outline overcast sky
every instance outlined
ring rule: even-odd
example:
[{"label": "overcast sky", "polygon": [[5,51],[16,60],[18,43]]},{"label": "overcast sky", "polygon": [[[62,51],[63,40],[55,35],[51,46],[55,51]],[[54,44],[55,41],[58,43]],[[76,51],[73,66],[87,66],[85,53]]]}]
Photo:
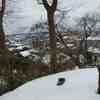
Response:
[{"label": "overcast sky", "polygon": [[[42,21],[45,19],[46,19],[46,13],[44,7],[42,5],[38,5],[36,1],[37,0],[5,0],[7,1],[6,6],[6,10],[5,12],[6,14],[4,18],[4,24],[5,22],[4,27],[7,35],[8,34],[14,34],[19,33],[28,32],[31,26],[37,22]],[[69,12],[70,19],[70,21],[71,19],[70,24],[73,23],[73,20],[85,14],[85,13],[94,11],[94,12],[98,10],[99,11],[100,9],[97,8],[100,8],[100,0],[59,0],[59,5],[58,5],[62,10],[63,8],[70,9],[71,7],[72,11]]]},{"label": "overcast sky", "polygon": [[37,4],[38,3],[34,0],[9,0],[7,3],[6,12],[4,12],[8,15],[5,15],[4,20],[5,25],[3,26],[5,26],[5,30],[7,33],[8,34],[12,34],[26,32],[29,30],[30,26],[40,20],[41,16],[41,14],[42,16],[44,12],[45,14],[45,12],[44,8]]}]

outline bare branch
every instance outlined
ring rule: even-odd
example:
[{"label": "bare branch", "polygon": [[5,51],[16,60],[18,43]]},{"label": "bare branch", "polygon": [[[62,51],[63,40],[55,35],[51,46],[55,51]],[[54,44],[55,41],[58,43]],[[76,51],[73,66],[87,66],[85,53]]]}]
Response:
[{"label": "bare branch", "polygon": [[3,0],[2,1],[2,5],[0,11],[0,15],[2,15],[3,16],[5,8],[5,2],[7,1]]},{"label": "bare branch", "polygon": [[55,12],[55,11],[57,8],[58,0],[53,0],[53,3],[51,7],[54,12]]},{"label": "bare branch", "polygon": [[44,6],[47,11],[49,9],[49,5],[47,1],[48,0],[42,0]]}]

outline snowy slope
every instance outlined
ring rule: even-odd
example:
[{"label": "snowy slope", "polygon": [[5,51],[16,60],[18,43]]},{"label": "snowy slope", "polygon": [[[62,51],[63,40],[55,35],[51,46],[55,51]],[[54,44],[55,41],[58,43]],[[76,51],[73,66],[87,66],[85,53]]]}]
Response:
[{"label": "snowy slope", "polygon": [[[96,94],[97,82],[97,71],[94,67],[94,69],[90,68],[92,69],[85,69],[72,71],[59,73],[58,74],[52,75],[42,78],[35,80],[32,81],[26,84],[12,92],[0,97],[0,100],[100,100],[100,96]],[[66,79],[66,81],[64,85],[60,86],[56,86],[57,81],[58,80],[56,79],[60,77],[65,77]]]},{"label": "snowy slope", "polygon": [[[37,4],[36,0],[7,0],[7,5],[6,10],[11,12],[11,11],[14,13],[11,13],[4,18],[7,19],[3,22],[5,22],[5,31],[9,33],[6,34],[20,33],[27,32],[32,24],[37,23],[35,22],[41,21],[41,17],[42,15],[42,20],[46,19],[46,15],[44,7]],[[78,17],[83,16],[85,13],[90,12],[88,13],[98,11],[100,10],[100,0],[57,0],[59,1],[58,4],[58,8],[63,9],[70,9],[71,7],[72,11],[69,14],[70,17],[71,15],[71,20],[72,22],[70,23],[71,25],[74,19],[76,19]]]}]

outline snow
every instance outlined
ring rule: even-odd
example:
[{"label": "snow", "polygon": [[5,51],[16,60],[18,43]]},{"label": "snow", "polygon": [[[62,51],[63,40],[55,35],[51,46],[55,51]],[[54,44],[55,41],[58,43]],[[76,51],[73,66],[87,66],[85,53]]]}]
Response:
[{"label": "snow", "polygon": [[23,48],[23,46],[19,46],[15,49],[20,50],[24,49]]},{"label": "snow", "polygon": [[[97,80],[98,79],[97,75],[97,70],[95,68],[92,68],[88,69],[80,69],[82,70],[76,69],[78,70],[72,71],[64,72],[53,75],[52,75],[35,80],[32,81],[27,83],[24,85],[18,88],[12,92],[11,92],[0,97],[0,100],[100,100],[100,95],[96,94],[97,84],[98,83]],[[61,77],[65,77],[66,81],[65,82],[62,86],[56,86],[57,83],[57,79]]]},{"label": "snow", "polygon": [[100,37],[96,36],[94,37],[88,37],[88,40],[100,40]]},{"label": "snow", "polygon": [[69,37],[68,36],[64,36],[63,39],[68,39]]},{"label": "snow", "polygon": [[[29,49],[29,50],[25,50],[20,52],[21,55],[25,57],[28,57],[29,55],[31,55],[31,53],[38,53],[38,50],[35,50],[35,49]],[[34,56],[34,55],[32,54]],[[37,56],[35,55],[35,56]]]},{"label": "snow", "polygon": [[12,47],[7,49],[11,50],[9,51],[12,51],[16,49]]},{"label": "snow", "polygon": [[69,47],[75,46],[73,45],[75,44],[70,44],[72,43],[66,45]]},{"label": "snow", "polygon": [[24,45],[20,43],[15,43],[14,41],[14,45],[13,43],[11,44],[16,46],[18,47]]},{"label": "snow", "polygon": [[47,54],[43,57],[43,62],[47,64],[49,64],[50,60],[50,56],[51,55]]},{"label": "snow", "polygon": [[100,54],[100,49],[98,48],[94,48],[90,47],[88,50],[88,51],[96,54]]},{"label": "snow", "polygon": [[25,50],[27,51],[23,51],[19,53],[24,57],[26,57],[30,55],[30,54],[29,50]]},{"label": "snow", "polygon": [[38,50],[33,48],[29,50],[31,51],[29,52],[34,53],[38,53],[40,51]]}]

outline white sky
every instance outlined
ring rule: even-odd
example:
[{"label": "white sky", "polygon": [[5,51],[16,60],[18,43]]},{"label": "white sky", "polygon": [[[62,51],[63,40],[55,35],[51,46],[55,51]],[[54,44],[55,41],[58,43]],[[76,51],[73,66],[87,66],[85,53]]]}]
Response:
[{"label": "white sky", "polygon": [[[13,13],[11,13],[7,16],[5,16],[4,21],[6,25],[5,24],[5,29],[8,34],[19,33],[26,31],[30,28],[31,25],[35,23],[39,20],[40,20],[41,16],[41,14],[42,16],[44,12],[44,8],[37,4],[37,2],[32,0],[15,0],[13,3],[13,0],[9,0],[11,1],[7,2],[7,9],[5,13],[8,11],[13,11]],[[11,10],[12,9],[14,10]]]},{"label": "white sky", "polygon": [[[7,34],[12,34],[19,33],[28,32],[28,29],[29,31],[31,25],[39,21],[41,21],[45,19],[46,19],[46,13],[43,6],[42,5],[38,5],[36,1],[37,0],[7,0],[7,3],[6,12],[4,13],[11,12],[7,15],[9,16],[5,16],[4,21],[5,25],[3,26],[5,26],[5,30]],[[83,15],[87,12],[95,11],[97,10],[99,11],[100,9],[97,8],[100,8],[100,0],[59,0],[59,7],[63,9],[67,8],[66,9],[72,8],[72,11],[68,14],[72,17],[69,19],[71,19],[70,23],[72,24],[73,20],[74,19]],[[42,15],[42,20],[41,18]]]}]

